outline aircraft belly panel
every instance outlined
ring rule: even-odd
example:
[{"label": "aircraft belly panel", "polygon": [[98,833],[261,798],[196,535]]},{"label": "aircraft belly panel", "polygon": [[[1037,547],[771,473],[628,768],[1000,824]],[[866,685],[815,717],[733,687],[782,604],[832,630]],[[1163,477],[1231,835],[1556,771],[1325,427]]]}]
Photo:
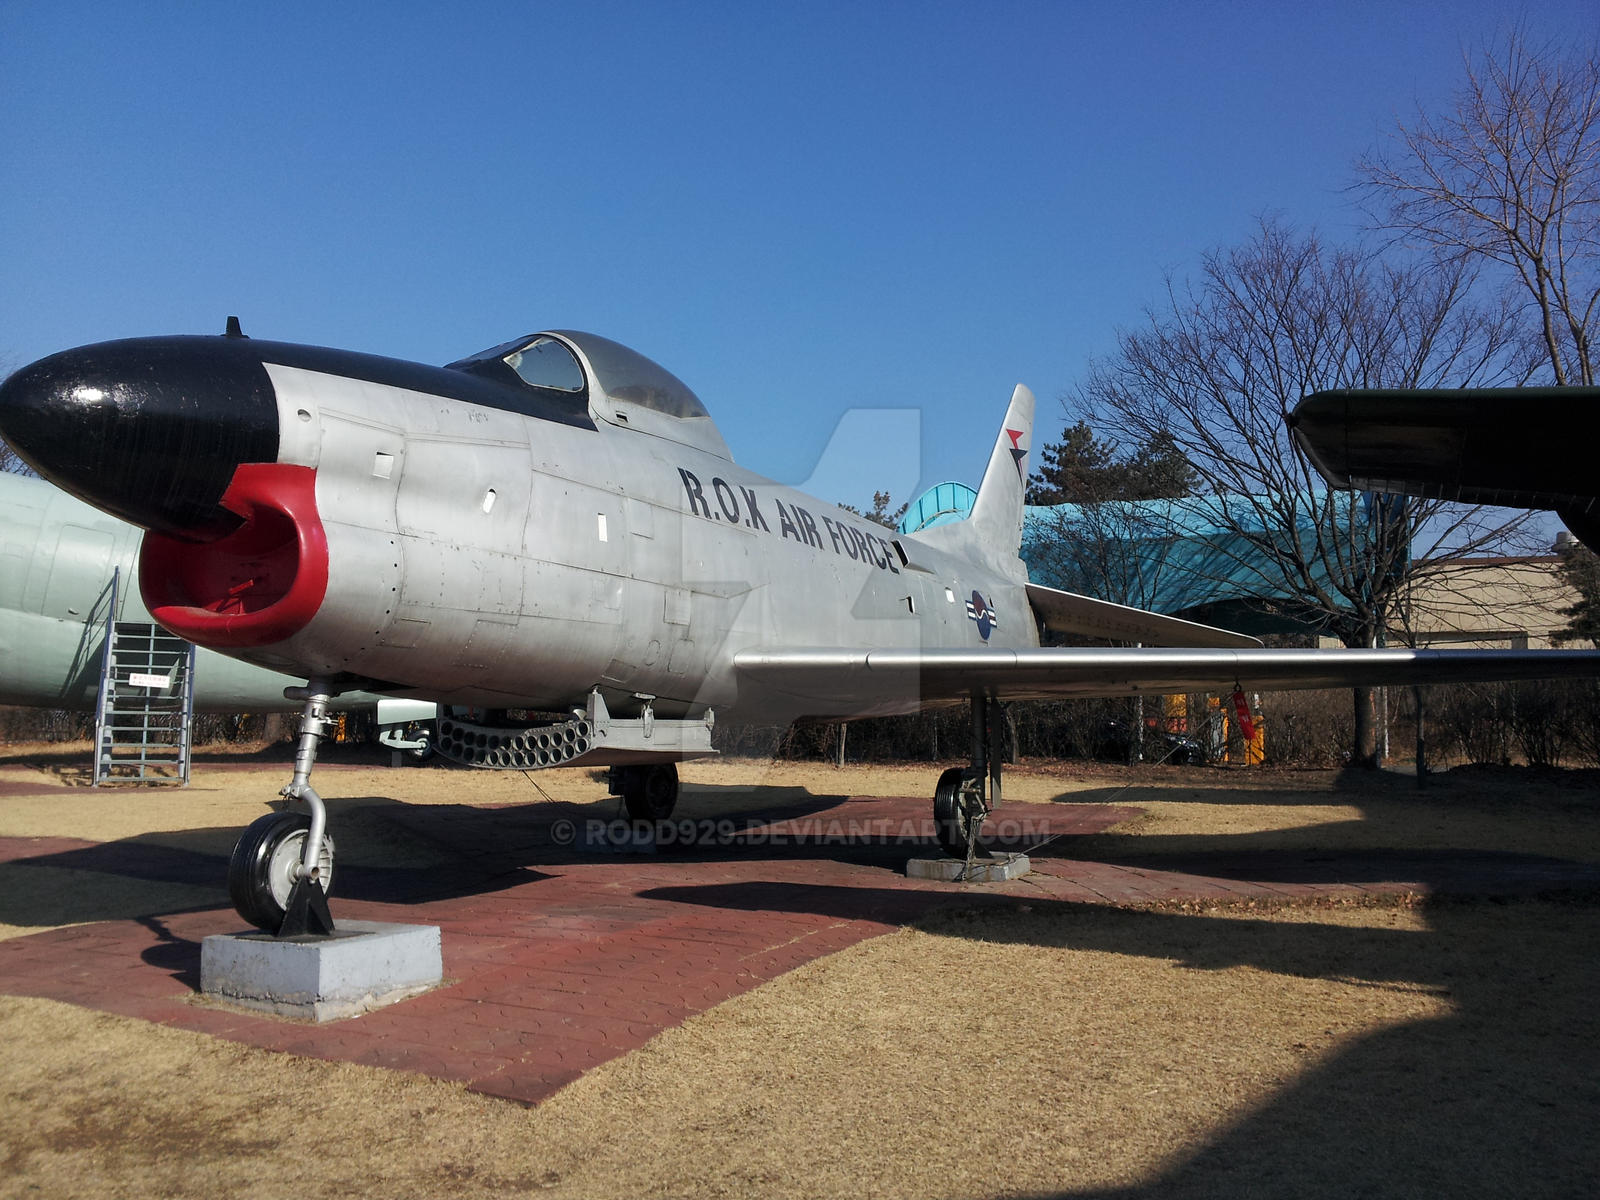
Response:
[{"label": "aircraft belly panel", "polygon": [[507,647],[517,633],[517,623],[513,620],[494,620],[479,618],[473,622],[471,633],[455,656],[455,664],[469,668],[476,672],[487,672],[490,686],[495,682],[494,667],[501,662]]},{"label": "aircraft belly panel", "polygon": [[427,537],[402,535],[398,540],[401,561],[397,611],[401,616],[432,620],[439,619],[432,610],[445,609],[462,613],[496,613],[515,619],[523,609],[523,560],[516,556],[492,551],[475,546],[454,544]]}]

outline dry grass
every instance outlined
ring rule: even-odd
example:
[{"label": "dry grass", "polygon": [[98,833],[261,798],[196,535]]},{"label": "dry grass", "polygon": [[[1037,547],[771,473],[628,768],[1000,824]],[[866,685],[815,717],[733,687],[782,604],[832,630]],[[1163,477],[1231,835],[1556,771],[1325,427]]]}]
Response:
[{"label": "dry grass", "polygon": [[[1066,908],[946,921],[933,930],[908,930],[817,962],[661,1035],[641,1050],[591,1073],[534,1111],[496,1102],[420,1077],[283,1056],[36,1000],[0,1001],[0,1170],[16,1195],[231,1195],[304,1175],[303,1195],[512,1195],[537,1187],[572,1196],[999,1195],[1117,1190],[1167,1195],[1583,1195],[1594,1178],[1593,1122],[1598,1116],[1593,952],[1600,919],[1593,909],[1536,904],[1187,913]],[[313,1142],[285,1137],[291,1121]]]},{"label": "dry grass", "polygon": [[[42,1001],[0,998],[0,1196],[216,1196],[278,1189],[313,1196],[505,1196],[541,1189],[570,1196],[886,1195],[1588,1195],[1600,1174],[1592,1132],[1600,1112],[1600,1023],[1595,1004],[1600,908],[1587,903],[1420,903],[1225,910],[1197,905],[1135,910],[1041,903],[1016,912],[951,915],[820,960],[700,1016],[581,1079],[534,1111],[486,1099],[433,1079],[280,1055]],[[1109,800],[1145,807],[1148,816],[1091,844],[1125,854],[1237,843],[1530,849],[1593,861],[1600,848],[1595,790],[1562,777],[1463,775],[1419,797],[1410,781],[1350,781],[1329,773],[1144,772],[1120,794],[1121,771],[1016,772],[1007,793],[1016,799]],[[201,773],[188,793],[144,790],[0,798],[0,835],[131,837],[207,846],[257,815],[283,768]],[[481,773],[350,769],[323,776],[353,854],[422,853],[401,841],[373,846],[384,804],[528,802],[527,780]],[[930,771],[720,763],[693,765],[685,804],[732,812],[795,789],[824,794],[922,794]],[[601,801],[599,784],[573,771],[537,778],[560,799]],[[106,915],[165,898],[104,893]],[[105,879],[60,879],[79,896]],[[17,878],[0,868],[0,903]],[[27,767],[0,762],[0,783]]]}]

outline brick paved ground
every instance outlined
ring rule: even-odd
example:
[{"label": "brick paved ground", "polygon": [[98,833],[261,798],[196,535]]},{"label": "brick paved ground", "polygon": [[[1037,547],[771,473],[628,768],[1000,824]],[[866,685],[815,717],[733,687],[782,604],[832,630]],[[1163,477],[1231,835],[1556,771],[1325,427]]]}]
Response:
[{"label": "brick paved ground", "polygon": [[[96,875],[192,884],[212,890],[216,902],[187,911],[140,914],[0,941],[0,991],[47,997],[298,1054],[423,1072],[519,1101],[536,1102],[590,1068],[642,1044],[660,1030],[807,962],[952,905],[1078,902],[1126,904],[1185,898],[1289,898],[1407,891],[1517,893],[1600,886],[1600,867],[1508,855],[1306,856],[1286,853],[1215,855],[1202,859],[1095,862],[1073,860],[1070,836],[1033,855],[1034,874],[1002,885],[959,885],[904,878],[905,859],[932,850],[932,829],[925,798],[814,800],[729,831],[701,826],[695,844],[670,846],[653,855],[578,852],[595,808],[554,804],[498,808],[398,806],[385,815],[438,849],[442,866],[431,869],[341,869],[335,883],[334,916],[440,925],[448,987],[357,1019],[317,1027],[197,1004],[200,940],[241,927],[225,898],[221,858],[137,842],[97,843],[65,839],[0,839],[0,862],[70,868]],[[1006,804],[994,825],[1003,847],[1022,849],[1047,835],[1098,832],[1135,814],[1125,807]]]}]

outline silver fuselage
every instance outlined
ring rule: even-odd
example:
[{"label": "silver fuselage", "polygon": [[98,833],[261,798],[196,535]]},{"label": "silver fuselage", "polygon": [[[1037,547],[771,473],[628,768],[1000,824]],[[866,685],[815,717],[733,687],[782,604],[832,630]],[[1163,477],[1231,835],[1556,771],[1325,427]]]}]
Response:
[{"label": "silver fuselage", "polygon": [[[592,430],[347,378],[268,364],[280,410],[280,462],[312,468],[330,564],[326,599],[305,628],[273,646],[238,652],[254,661],[304,675],[350,675],[381,681],[394,692],[465,705],[566,710],[599,686],[613,712],[630,713],[648,696],[663,714],[701,712],[780,719],[803,714],[806,703],[738,681],[732,662],[736,652],[764,646],[893,647],[1035,646],[1038,639],[1017,570],[990,570],[743,469],[719,453],[676,439],[666,419],[647,430],[648,413],[610,421],[598,404]],[[968,601],[978,591],[993,618],[983,630]],[[908,695],[899,711],[915,709],[919,698]]]}]

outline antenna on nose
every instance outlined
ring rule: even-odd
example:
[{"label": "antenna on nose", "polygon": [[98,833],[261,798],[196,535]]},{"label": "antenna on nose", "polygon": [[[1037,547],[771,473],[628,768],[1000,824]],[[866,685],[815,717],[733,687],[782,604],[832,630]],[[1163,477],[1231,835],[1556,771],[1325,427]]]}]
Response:
[{"label": "antenna on nose", "polygon": [[229,315],[226,322],[225,337],[238,339],[247,338],[247,335],[243,334],[241,324],[239,318],[235,315]]}]

